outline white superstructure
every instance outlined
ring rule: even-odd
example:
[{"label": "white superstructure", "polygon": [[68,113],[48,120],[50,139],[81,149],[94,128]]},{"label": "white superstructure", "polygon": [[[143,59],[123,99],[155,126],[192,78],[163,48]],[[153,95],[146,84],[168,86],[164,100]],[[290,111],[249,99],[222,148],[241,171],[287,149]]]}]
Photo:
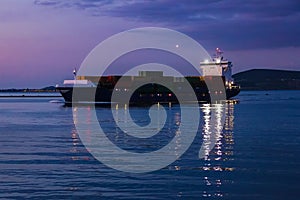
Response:
[{"label": "white superstructure", "polygon": [[212,60],[205,60],[205,61],[200,63],[200,68],[202,72],[202,76],[222,76],[225,78],[226,84],[226,85],[231,84],[233,83],[232,72],[232,63],[226,59],[223,58],[223,52],[218,48],[216,48],[216,54]]}]

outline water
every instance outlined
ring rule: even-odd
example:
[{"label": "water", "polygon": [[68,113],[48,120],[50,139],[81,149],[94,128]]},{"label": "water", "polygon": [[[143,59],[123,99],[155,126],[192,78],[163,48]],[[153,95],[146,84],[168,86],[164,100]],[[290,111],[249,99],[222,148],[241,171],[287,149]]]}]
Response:
[{"label": "water", "polygon": [[[300,159],[300,126],[299,122],[300,116],[300,91],[243,91],[238,97],[240,104],[229,104],[225,105],[226,119],[224,128],[217,137],[217,144],[211,152],[202,159],[198,159],[198,153],[202,143],[202,138],[209,133],[209,113],[211,109],[207,104],[201,107],[202,117],[199,131],[193,143],[186,153],[177,161],[158,171],[139,174],[121,172],[110,168],[97,161],[86,149],[81,142],[73,122],[72,108],[64,107],[60,104],[61,98],[0,98],[0,198],[17,199],[21,198],[42,199],[173,199],[299,199]],[[106,123],[106,130],[110,133],[108,137],[124,149],[137,152],[159,149],[175,136],[172,128],[148,144],[146,140],[138,141],[123,134],[117,129],[109,115],[102,115],[109,110],[105,108],[98,108],[97,113],[101,123]],[[179,107],[173,107],[170,112],[171,117],[167,125],[174,128]],[[131,111],[138,116],[143,116],[146,110],[142,108],[136,108]],[[137,117],[137,123],[144,124],[146,119]],[[204,144],[209,143],[204,138]]]}]

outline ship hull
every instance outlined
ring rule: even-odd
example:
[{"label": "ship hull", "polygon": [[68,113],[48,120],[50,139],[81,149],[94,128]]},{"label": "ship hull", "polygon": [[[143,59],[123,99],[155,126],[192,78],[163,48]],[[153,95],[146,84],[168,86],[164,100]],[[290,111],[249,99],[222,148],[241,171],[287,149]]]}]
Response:
[{"label": "ship hull", "polygon": [[[113,89],[97,87],[98,88],[84,87],[76,88],[76,94],[78,95],[73,95],[74,87],[57,87],[64,99],[67,106],[71,106],[73,102],[76,103],[87,104],[94,103],[98,106],[105,106],[113,104],[112,103],[116,104],[119,102],[111,102],[111,98]],[[170,90],[165,90],[165,92],[157,91],[157,87],[150,88],[146,88],[148,89],[142,88],[136,91],[132,94],[130,99],[129,104],[139,106],[150,105],[158,103],[163,104],[178,104],[178,100],[174,94]],[[210,93],[206,86],[201,87],[193,88],[199,103],[211,103]],[[239,94],[240,90],[239,87],[234,87],[232,88],[226,88],[226,100],[227,100]],[[183,95],[188,95],[183,92],[182,96]]]}]

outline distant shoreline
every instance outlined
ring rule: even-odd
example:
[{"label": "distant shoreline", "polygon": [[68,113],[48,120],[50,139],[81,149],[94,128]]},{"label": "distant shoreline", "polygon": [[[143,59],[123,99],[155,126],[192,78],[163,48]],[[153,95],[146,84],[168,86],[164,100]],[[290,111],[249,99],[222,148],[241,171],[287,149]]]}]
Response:
[{"label": "distant shoreline", "polygon": [[241,86],[241,91],[299,91],[300,89],[280,89],[282,88],[276,89],[269,89],[261,88],[263,89],[253,88],[242,88]]},{"label": "distant shoreline", "polygon": [[50,90],[34,89],[0,89],[0,98],[45,98],[62,97],[58,91],[54,90]]},{"label": "distant shoreline", "polygon": [[0,89],[0,93],[52,93],[59,92],[55,89],[27,89],[29,88],[25,89],[18,89],[13,88],[9,89]]},{"label": "distant shoreline", "polygon": [[56,98],[61,97],[63,96],[54,95],[56,96],[52,95],[46,95],[48,96],[44,95],[26,95],[28,96],[23,95],[19,95],[13,96],[14,95],[7,96],[9,95],[5,96],[1,96],[0,94],[0,98]]}]

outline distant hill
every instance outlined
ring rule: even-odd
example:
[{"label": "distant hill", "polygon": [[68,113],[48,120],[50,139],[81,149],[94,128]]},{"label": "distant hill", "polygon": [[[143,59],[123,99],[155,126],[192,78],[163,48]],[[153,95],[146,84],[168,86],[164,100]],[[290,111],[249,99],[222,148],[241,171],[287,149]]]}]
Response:
[{"label": "distant hill", "polygon": [[241,85],[241,89],[244,90],[300,90],[300,71],[289,71],[281,70],[259,69],[252,69],[254,70],[250,70],[238,73],[233,75],[233,79],[234,78],[236,83]]},{"label": "distant hill", "polygon": [[47,91],[55,91],[56,89],[56,87],[54,86],[47,86],[49,87],[45,87],[40,90]]}]

